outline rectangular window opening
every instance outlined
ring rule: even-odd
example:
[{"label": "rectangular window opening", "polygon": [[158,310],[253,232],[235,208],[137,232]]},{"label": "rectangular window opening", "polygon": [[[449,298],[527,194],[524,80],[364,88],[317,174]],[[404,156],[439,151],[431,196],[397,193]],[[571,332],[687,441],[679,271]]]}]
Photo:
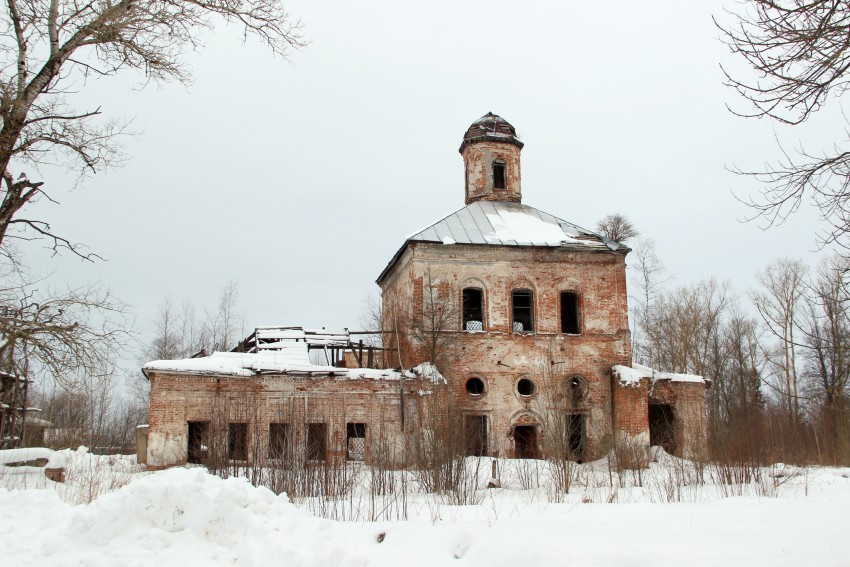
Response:
[{"label": "rectangular window opening", "polygon": [[366,423],[347,423],[346,429],[347,443],[346,441],[347,455],[347,460],[352,461],[364,461],[366,449]]},{"label": "rectangular window opening", "polygon": [[209,456],[209,422],[190,422],[188,424],[188,453],[187,462],[197,464],[206,464]]},{"label": "rectangular window opening", "polygon": [[291,443],[289,425],[286,423],[269,423],[269,444],[268,446],[270,459],[285,459],[290,453]]},{"label": "rectangular window opening", "polygon": [[504,162],[496,161],[493,164],[493,185],[494,189],[506,189],[506,166]]},{"label": "rectangular window opening", "polygon": [[247,461],[248,435],[247,423],[228,423],[228,459],[238,461]]},{"label": "rectangular window opening", "polygon": [[579,298],[576,292],[566,291],[568,292],[561,292],[561,332],[567,334],[580,334],[579,315]]},{"label": "rectangular window opening", "polygon": [[463,324],[462,329],[468,331],[483,331],[483,293],[481,289],[473,288],[464,288],[462,294],[463,312],[462,310]]},{"label": "rectangular window opening", "polygon": [[533,321],[533,292],[529,290],[514,290],[512,294],[512,330],[515,332],[531,332],[534,330]]},{"label": "rectangular window opening", "polygon": [[325,461],[327,457],[327,423],[308,423],[307,438],[306,457],[308,461]]},{"label": "rectangular window opening", "polygon": [[581,462],[583,457],[585,440],[585,414],[576,413],[567,415],[567,441],[568,459]]},{"label": "rectangular window opening", "polygon": [[465,416],[465,451],[467,456],[485,456],[487,453],[487,415]]}]

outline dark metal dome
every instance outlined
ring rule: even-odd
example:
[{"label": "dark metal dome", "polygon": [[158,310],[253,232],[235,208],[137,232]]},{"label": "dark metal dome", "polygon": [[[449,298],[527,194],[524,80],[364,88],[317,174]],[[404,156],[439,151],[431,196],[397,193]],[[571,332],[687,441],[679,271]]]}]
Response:
[{"label": "dark metal dome", "polygon": [[515,128],[503,118],[488,111],[488,113],[471,124],[465,134],[459,151],[462,152],[464,148],[471,144],[484,141],[508,143],[516,146],[521,149],[524,144],[518,139]]}]

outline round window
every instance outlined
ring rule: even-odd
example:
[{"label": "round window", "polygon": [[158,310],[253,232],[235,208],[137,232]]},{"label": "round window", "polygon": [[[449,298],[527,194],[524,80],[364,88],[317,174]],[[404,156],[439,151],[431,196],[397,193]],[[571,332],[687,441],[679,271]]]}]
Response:
[{"label": "round window", "polygon": [[532,396],[535,392],[536,388],[534,382],[528,379],[522,378],[517,384],[517,391],[520,395],[524,397],[528,397]]},{"label": "round window", "polygon": [[485,392],[485,385],[482,379],[476,377],[472,377],[467,380],[465,385],[467,393],[471,396],[482,396]]}]

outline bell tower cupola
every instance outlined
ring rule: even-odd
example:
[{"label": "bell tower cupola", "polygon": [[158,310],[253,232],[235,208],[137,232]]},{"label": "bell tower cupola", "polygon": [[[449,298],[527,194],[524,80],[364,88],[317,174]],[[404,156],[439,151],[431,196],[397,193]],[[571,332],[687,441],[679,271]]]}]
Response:
[{"label": "bell tower cupola", "polygon": [[465,204],[469,204],[478,201],[521,202],[521,186],[520,153],[524,144],[519,140],[513,126],[501,117],[489,112],[473,123],[466,132],[459,150],[463,158],[465,171]]}]

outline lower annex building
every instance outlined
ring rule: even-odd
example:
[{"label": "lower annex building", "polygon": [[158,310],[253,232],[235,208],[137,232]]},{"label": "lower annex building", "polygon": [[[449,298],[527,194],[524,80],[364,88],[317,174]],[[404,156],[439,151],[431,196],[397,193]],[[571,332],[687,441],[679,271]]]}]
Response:
[{"label": "lower annex building", "polygon": [[[533,458],[556,455],[576,460],[596,459],[613,449],[634,467],[646,464],[651,443],[686,457],[700,457],[706,446],[705,379],[699,376],[668,374],[632,363],[626,284],[627,247],[522,203],[520,155],[523,145],[510,123],[489,112],[466,129],[460,149],[464,165],[465,206],[406,239],[376,280],[382,291],[382,350],[376,350],[353,341],[348,331],[336,333],[291,327],[258,328],[233,351],[193,359],[152,361],[142,369],[152,385],[146,460],[152,468],[206,460],[217,450],[224,459],[249,462],[284,456],[308,461],[341,458],[360,460],[389,459],[400,465],[412,462],[422,443],[449,444],[465,454]],[[326,366],[311,362],[310,351],[324,351]]]}]

